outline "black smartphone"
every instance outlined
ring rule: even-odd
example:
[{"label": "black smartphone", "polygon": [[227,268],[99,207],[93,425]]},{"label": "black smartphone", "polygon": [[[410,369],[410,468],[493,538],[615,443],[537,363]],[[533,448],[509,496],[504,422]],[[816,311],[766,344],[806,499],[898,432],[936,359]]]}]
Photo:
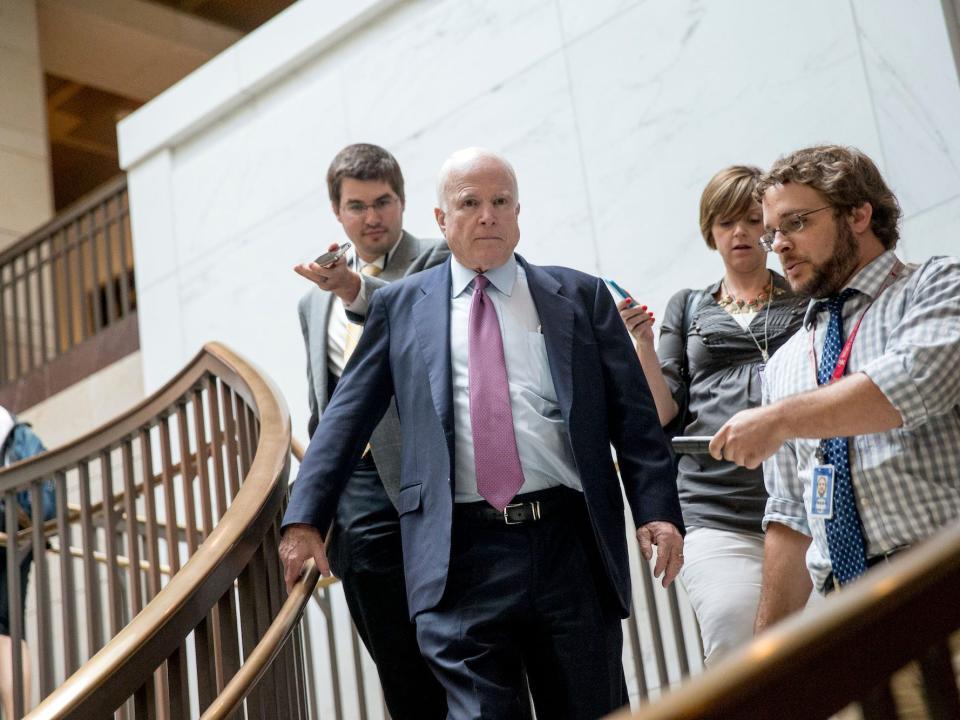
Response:
[{"label": "black smartphone", "polygon": [[325,253],[317,257],[314,262],[319,265],[325,267],[332,265],[344,255],[352,245],[349,241],[345,241],[337,250]]},{"label": "black smartphone", "polygon": [[633,300],[631,295],[622,287],[612,279],[607,279],[607,281],[617,294],[621,296],[622,299],[630,300],[630,304],[629,307],[633,307],[637,304]]},{"label": "black smartphone", "polygon": [[674,453],[681,454],[709,454],[709,446],[712,436],[681,436],[672,438],[671,443]]}]

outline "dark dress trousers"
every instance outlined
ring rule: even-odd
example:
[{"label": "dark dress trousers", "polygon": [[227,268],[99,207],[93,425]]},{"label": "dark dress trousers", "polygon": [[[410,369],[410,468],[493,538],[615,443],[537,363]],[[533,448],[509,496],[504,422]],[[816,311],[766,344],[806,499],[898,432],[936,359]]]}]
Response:
[{"label": "dark dress trousers", "polygon": [[549,505],[557,512],[537,523],[504,527],[471,518],[463,506],[454,507],[454,437],[450,347],[450,261],[380,289],[373,297],[362,338],[321,421],[317,434],[330,430],[326,442],[310,442],[283,522],[327,527],[370,434],[394,397],[403,430],[398,510],[400,517],[407,598],[422,650],[446,688],[451,717],[518,717],[515,681],[521,662],[526,668],[540,717],[596,717],[624,702],[619,619],[630,614],[630,574],[621,486],[609,446],[615,446],[624,490],[636,525],[663,519],[683,530],[672,460],[635,351],[610,295],[601,279],[566,268],[533,266],[520,258],[539,317],[551,374],[584,492],[550,489]]}]

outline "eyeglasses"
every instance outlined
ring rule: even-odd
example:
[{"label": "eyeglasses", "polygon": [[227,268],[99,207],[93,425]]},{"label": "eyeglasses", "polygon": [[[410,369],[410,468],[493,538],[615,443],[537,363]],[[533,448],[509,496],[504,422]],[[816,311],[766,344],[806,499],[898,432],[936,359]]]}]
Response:
[{"label": "eyeglasses", "polygon": [[391,196],[385,196],[375,200],[372,204],[368,204],[358,201],[349,201],[344,205],[343,210],[350,215],[357,218],[365,216],[368,209],[374,210],[377,214],[381,214],[392,208],[394,204],[398,202],[398,198]]},{"label": "eyeglasses", "polygon": [[810,215],[832,207],[832,205],[828,205],[820,208],[795,214],[783,221],[779,227],[767,231],[760,237],[759,244],[766,252],[771,252],[778,232],[783,237],[787,237],[792,233],[801,231],[804,226],[804,219]]}]

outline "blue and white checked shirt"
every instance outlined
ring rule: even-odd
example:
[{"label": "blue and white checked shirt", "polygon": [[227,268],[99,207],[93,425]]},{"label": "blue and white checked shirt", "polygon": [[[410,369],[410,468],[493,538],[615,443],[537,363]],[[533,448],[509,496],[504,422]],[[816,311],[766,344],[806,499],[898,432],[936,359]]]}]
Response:
[{"label": "blue and white checked shirt", "polygon": [[[870,558],[919,542],[960,516],[960,258],[935,257],[920,265],[904,265],[892,284],[876,296],[899,261],[890,250],[862,269],[847,285],[863,293],[849,300],[843,308],[844,329],[848,334],[872,299],[852,347],[847,373],[863,372],[874,382],[903,417],[903,426],[890,431],[853,437],[850,443],[851,473]],[[768,498],[763,525],[776,521],[812,538],[806,562],[816,587],[822,589],[831,569],[823,519],[809,517],[811,478],[819,440],[797,439],[788,442],[763,465]],[[814,332],[813,346],[819,363],[828,319],[826,309],[818,315],[816,301],[809,304],[803,327],[771,359],[766,369],[763,391],[764,405],[817,387],[809,333]]]}]

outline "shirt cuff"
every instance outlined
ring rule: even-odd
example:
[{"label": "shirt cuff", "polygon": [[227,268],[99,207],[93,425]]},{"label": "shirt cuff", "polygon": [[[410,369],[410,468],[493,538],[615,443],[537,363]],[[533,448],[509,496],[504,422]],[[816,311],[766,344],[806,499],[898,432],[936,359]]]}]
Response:
[{"label": "shirt cuff", "polygon": [[365,277],[361,274],[360,281],[360,289],[357,295],[351,303],[344,303],[345,310],[356,315],[365,316],[367,312],[369,304],[367,290],[367,285]]},{"label": "shirt cuff", "polygon": [[924,424],[928,418],[928,412],[921,391],[907,370],[904,357],[896,354],[890,354],[879,357],[861,369],[880,390],[891,404],[899,413],[903,422],[903,429],[912,430]]},{"label": "shirt cuff", "polygon": [[802,502],[780,498],[770,497],[767,501],[765,513],[762,522],[762,527],[765,532],[768,524],[772,522],[781,524],[807,536],[811,536],[811,532],[806,519],[806,510]]}]

